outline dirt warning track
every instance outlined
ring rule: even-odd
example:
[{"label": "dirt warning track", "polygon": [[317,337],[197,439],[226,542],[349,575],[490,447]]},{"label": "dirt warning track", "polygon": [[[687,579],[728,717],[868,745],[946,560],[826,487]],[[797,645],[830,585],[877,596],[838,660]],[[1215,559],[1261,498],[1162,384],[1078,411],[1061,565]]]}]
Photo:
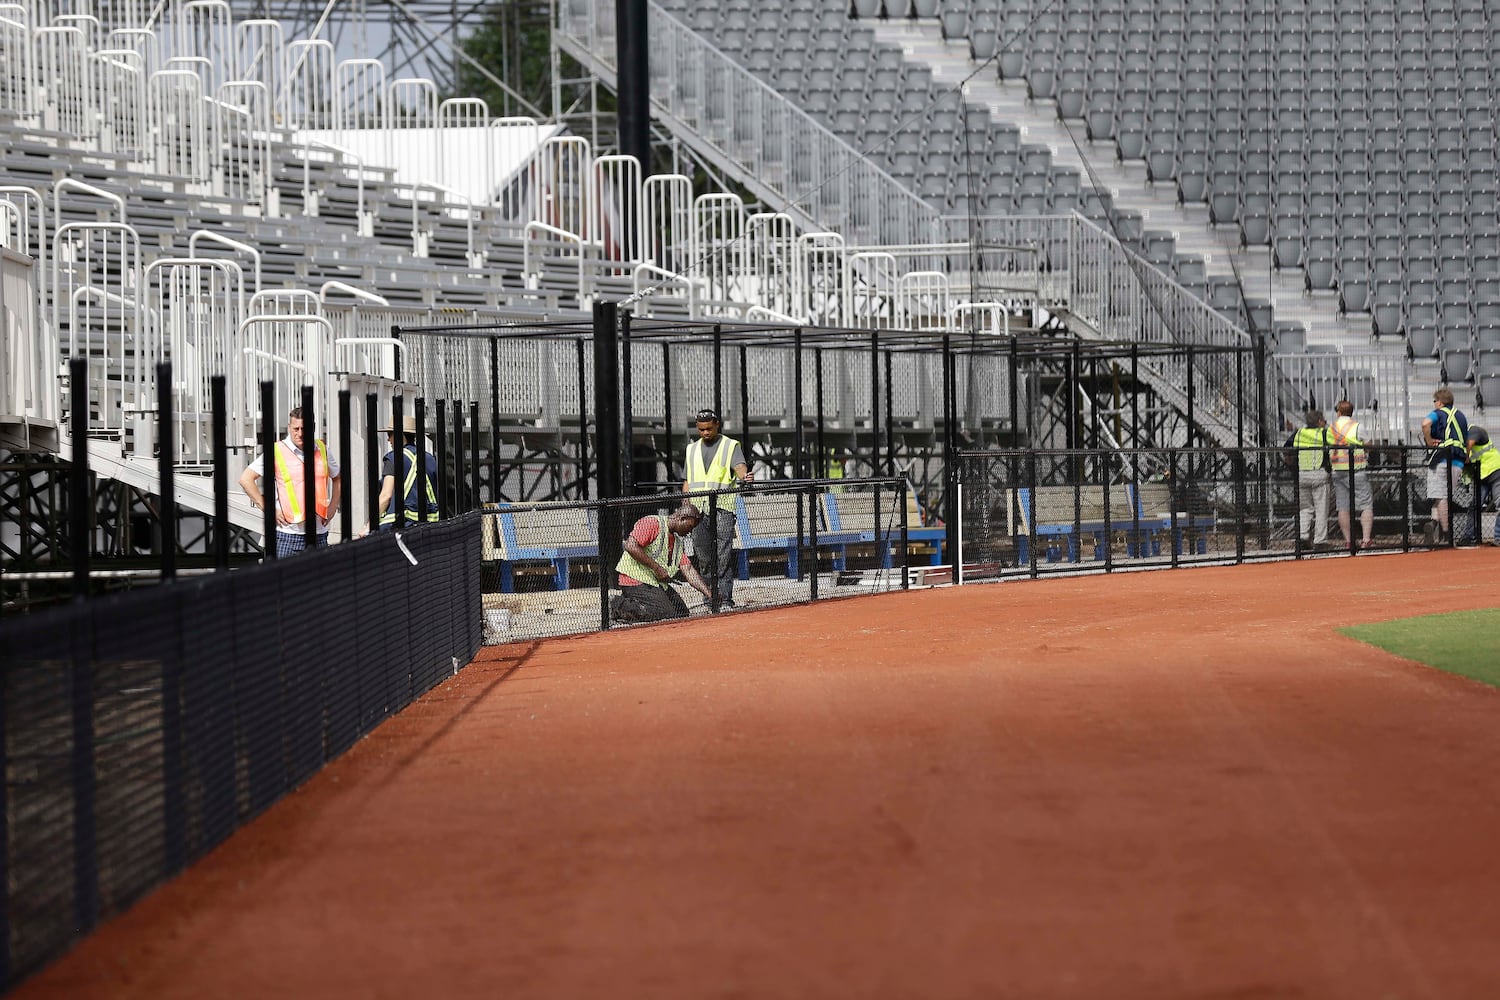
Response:
[{"label": "dirt warning track", "polygon": [[1500,692],[1412,664],[1337,635],[1338,624],[1500,605],[1500,555],[1461,551],[1023,582],[875,597],[486,650],[476,663],[379,730],[190,870],[15,992],[18,997],[318,996],[323,997],[1472,997],[1500,995],[1492,932],[1500,923]]}]

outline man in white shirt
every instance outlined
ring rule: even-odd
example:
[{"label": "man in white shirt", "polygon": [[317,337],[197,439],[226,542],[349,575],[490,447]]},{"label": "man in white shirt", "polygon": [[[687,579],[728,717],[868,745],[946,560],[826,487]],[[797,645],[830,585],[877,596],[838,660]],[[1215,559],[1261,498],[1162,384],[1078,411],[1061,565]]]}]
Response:
[{"label": "man in white shirt", "polygon": [[[303,451],[304,427],[302,409],[298,407],[290,410],[287,435],[275,448],[273,478],[277,526],[275,534],[276,556],[280,558],[305,551],[306,462]],[[317,440],[315,446],[317,547],[325,546],[332,517],[339,507],[341,492],[340,468],[323,441]],[[258,455],[242,474],[238,482],[256,508],[264,509],[266,498],[259,485],[265,478],[264,455]]]}]

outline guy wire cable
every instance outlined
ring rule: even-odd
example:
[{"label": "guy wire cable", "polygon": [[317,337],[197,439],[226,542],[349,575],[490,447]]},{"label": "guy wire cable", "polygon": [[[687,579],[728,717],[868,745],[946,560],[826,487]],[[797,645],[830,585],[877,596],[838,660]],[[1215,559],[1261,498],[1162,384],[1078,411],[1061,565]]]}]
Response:
[{"label": "guy wire cable", "polygon": [[[926,105],[897,122],[885,136],[863,149],[858,149],[858,160],[829,174],[824,181],[797,198],[788,199],[788,206],[800,206],[861,163],[868,161],[873,153],[888,145],[914,122],[927,119],[930,112],[952,93],[959,93],[959,101],[968,82],[997,62],[1001,54],[1022,37],[1036,20],[1060,5],[1061,0],[1050,0],[1045,6],[1033,12],[1025,24],[997,43],[996,51],[955,84],[935,95]],[[744,233],[723,245],[707,252],[676,273],[677,278],[687,277],[699,271],[708,263],[746,238]],[[664,279],[621,300],[620,307],[628,306],[660,290],[670,279]],[[715,50],[738,66],[739,64],[715,45]],[[696,37],[700,37],[697,32],[686,29]],[[822,122],[812,119],[821,126]]]}]

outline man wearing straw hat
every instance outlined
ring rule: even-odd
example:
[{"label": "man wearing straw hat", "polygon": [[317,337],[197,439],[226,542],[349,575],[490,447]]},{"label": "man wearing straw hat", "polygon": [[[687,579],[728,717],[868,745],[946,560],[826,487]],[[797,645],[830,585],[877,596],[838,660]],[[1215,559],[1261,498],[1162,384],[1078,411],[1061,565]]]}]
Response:
[{"label": "man wearing straw hat", "polygon": [[[420,468],[417,462],[418,448],[415,417],[407,415],[402,420],[404,482],[402,492],[405,523],[439,520],[438,502],[435,488],[437,471],[436,458],[423,446],[421,453],[424,461]],[[379,508],[382,513],[379,529],[383,531],[394,528],[397,516],[395,500],[396,491],[395,435],[394,427],[384,427],[389,448],[383,459],[381,492],[379,498]],[[420,504],[423,491],[419,482],[419,468],[425,469],[426,517],[422,516]]]}]

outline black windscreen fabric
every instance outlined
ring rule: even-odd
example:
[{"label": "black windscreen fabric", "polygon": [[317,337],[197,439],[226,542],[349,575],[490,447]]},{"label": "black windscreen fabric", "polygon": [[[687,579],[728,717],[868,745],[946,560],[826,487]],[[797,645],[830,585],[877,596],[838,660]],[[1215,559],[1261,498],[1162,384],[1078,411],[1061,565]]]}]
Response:
[{"label": "black windscreen fabric", "polygon": [[480,521],[475,514],[406,531],[403,550],[391,533],[247,569],[111,596],[0,623],[0,661],[4,670],[0,741],[7,777],[2,795],[7,838],[0,883],[0,982],[8,986],[62,952],[76,938],[206,852],[380,723],[471,660],[481,643]]}]

